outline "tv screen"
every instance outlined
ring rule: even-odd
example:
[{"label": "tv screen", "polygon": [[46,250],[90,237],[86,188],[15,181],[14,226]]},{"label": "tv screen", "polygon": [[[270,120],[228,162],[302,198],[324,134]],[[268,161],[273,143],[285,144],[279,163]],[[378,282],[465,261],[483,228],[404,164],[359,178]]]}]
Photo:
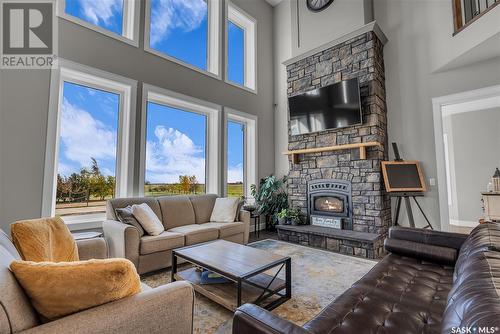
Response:
[{"label": "tv screen", "polygon": [[358,125],[362,123],[362,117],[358,79],[354,78],[300,94],[289,98],[290,127],[292,135],[295,135],[345,127],[354,125]]}]

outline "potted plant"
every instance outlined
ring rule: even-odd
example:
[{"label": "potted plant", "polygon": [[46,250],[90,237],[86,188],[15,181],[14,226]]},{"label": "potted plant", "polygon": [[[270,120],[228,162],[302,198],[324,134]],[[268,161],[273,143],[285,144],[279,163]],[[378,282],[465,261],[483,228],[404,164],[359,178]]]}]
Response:
[{"label": "potted plant", "polygon": [[287,221],[288,216],[287,218],[288,210],[286,209],[282,209],[277,215],[278,220],[278,224],[281,225],[285,225]]},{"label": "potted plant", "polygon": [[259,188],[255,185],[251,185],[251,193],[255,200],[258,207],[258,213],[266,216],[266,221],[269,221],[273,226],[277,219],[277,214],[284,209],[288,208],[288,197],[284,187],[288,177],[277,178],[274,174],[260,180]]},{"label": "potted plant", "polygon": [[300,225],[302,222],[300,215],[301,212],[300,209],[296,208],[291,208],[293,209],[287,209],[287,221],[292,225],[297,226],[295,225]]}]

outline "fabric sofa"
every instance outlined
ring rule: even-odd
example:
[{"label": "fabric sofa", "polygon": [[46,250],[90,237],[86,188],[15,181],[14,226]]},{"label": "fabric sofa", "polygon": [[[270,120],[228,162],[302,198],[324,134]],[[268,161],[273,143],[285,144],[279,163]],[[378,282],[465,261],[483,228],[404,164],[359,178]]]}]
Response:
[{"label": "fabric sofa", "polygon": [[[108,243],[111,257],[122,257],[131,260],[137,268],[138,273],[142,274],[171,266],[171,254],[173,249],[218,239],[222,239],[242,244],[248,243],[250,224],[250,212],[243,210],[239,211],[237,221],[232,223],[210,222],[210,219],[217,195],[209,194],[205,195],[122,198],[108,200],[106,213],[107,219],[103,224],[104,235]],[[117,219],[115,210],[129,205],[146,203],[158,217],[166,230],[156,237],[145,234],[137,228],[131,225],[120,223]]]},{"label": "fabric sofa", "polygon": [[469,236],[451,233],[397,227],[390,230],[385,246],[389,254],[367,274],[325,308],[314,318],[301,327],[283,319],[255,305],[245,304],[235,311],[233,323],[233,334],[283,333],[291,334],[382,333],[407,334],[428,333],[496,333],[500,327],[500,225],[492,223],[478,225]]},{"label": "fabric sofa", "polygon": [[[143,285],[142,292],[136,295],[92,308],[46,323],[42,323],[26,295],[9,268],[12,261],[21,259],[19,254],[7,235],[0,230],[0,334],[42,334],[65,333],[85,334],[96,333],[116,334],[155,333],[188,334],[192,333],[193,325],[194,290],[190,284],[185,282],[176,282],[153,289]],[[103,240],[88,239],[77,242],[80,259],[85,260],[91,258],[107,258],[106,249],[95,245]]]}]

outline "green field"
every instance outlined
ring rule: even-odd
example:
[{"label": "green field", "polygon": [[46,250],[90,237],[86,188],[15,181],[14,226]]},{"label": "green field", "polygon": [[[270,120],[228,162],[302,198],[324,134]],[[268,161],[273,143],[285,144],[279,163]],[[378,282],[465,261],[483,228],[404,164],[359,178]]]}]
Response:
[{"label": "green field", "polygon": [[[199,184],[195,185],[193,190],[188,192],[181,190],[180,184],[145,184],[145,196],[169,196],[173,195],[194,194],[205,194],[205,184]],[[239,184],[228,184],[228,197],[243,197],[243,184]]]}]

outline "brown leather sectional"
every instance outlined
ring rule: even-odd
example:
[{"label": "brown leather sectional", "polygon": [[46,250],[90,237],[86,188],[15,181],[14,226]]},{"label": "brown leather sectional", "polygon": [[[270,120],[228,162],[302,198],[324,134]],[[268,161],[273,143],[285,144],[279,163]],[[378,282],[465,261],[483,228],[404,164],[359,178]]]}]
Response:
[{"label": "brown leather sectional", "polygon": [[500,225],[496,223],[488,223],[477,226],[469,236],[465,235],[435,231],[397,227],[391,229],[385,243],[386,250],[390,253],[366,275],[324,309],[313,319],[301,327],[278,317],[271,313],[255,305],[245,304],[235,312],[233,324],[233,333],[237,334],[282,333],[291,334],[392,333],[396,334],[437,333],[447,334],[454,333],[500,333]]}]

